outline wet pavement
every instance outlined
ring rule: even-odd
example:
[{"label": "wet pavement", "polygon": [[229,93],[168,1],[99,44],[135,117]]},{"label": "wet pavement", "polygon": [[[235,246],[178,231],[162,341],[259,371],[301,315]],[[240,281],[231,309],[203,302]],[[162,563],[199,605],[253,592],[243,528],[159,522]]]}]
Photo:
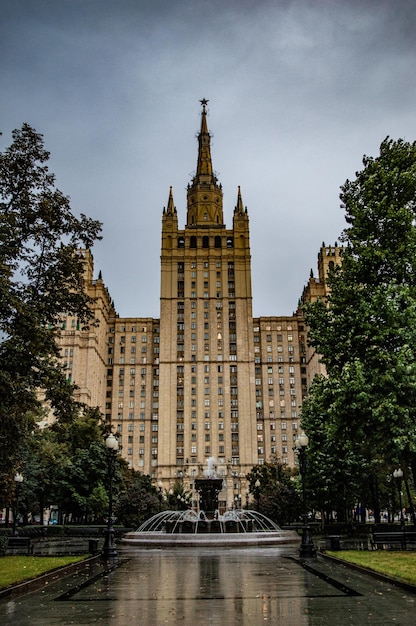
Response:
[{"label": "wet pavement", "polygon": [[111,571],[98,562],[87,572],[67,576],[36,591],[0,601],[0,623],[27,626],[101,624],[116,626],[134,625],[153,626],[169,625],[196,626],[256,626],[263,624],[291,626],[322,625],[412,625],[416,623],[416,594],[330,561],[321,556],[316,559],[300,561],[295,547],[270,548],[218,549],[213,548],[163,549],[142,549],[124,548],[120,550],[118,566]]}]

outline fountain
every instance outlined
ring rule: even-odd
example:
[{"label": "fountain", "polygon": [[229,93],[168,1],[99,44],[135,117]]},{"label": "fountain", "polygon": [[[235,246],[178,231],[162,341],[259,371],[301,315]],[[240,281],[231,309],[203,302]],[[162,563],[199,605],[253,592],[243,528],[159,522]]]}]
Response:
[{"label": "fountain", "polygon": [[285,543],[292,543],[299,542],[299,536],[292,531],[285,531],[281,529],[270,519],[258,512],[248,509],[235,509],[227,511],[222,515],[219,514],[218,501],[218,495],[223,485],[223,479],[216,474],[215,459],[211,457],[208,462],[203,478],[196,478],[194,482],[195,489],[199,494],[200,510],[197,512],[191,509],[184,511],[163,511],[153,516],[141,525],[137,531],[127,533],[123,538],[123,543],[145,546],[222,546],[226,547],[237,546],[267,546]]}]

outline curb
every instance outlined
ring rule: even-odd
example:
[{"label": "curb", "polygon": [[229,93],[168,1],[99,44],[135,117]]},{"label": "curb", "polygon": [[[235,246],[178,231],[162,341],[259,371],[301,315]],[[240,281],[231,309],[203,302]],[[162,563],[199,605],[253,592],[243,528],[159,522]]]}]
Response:
[{"label": "curb", "polygon": [[39,589],[50,583],[73,573],[85,570],[100,560],[100,555],[96,555],[81,561],[64,566],[59,567],[38,576],[17,584],[14,584],[0,590],[0,601],[5,598],[22,594]]},{"label": "curb", "polygon": [[409,583],[404,582],[389,576],[364,567],[347,561],[337,557],[329,555],[324,552],[319,552],[319,555],[335,563],[343,565],[352,569],[362,574],[367,574],[374,578],[386,583],[394,585],[403,589],[411,593],[416,594],[416,585]]}]

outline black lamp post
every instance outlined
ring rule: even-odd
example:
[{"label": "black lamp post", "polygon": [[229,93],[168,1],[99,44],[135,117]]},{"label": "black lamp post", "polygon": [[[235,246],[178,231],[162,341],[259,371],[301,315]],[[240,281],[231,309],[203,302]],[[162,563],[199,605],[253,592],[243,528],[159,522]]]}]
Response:
[{"label": "black lamp post", "polygon": [[108,497],[109,501],[108,512],[108,518],[107,527],[105,531],[105,535],[102,556],[105,560],[113,561],[117,559],[117,552],[114,541],[113,514],[113,481],[115,470],[115,463],[118,451],[118,441],[112,433],[106,438],[105,442],[108,453],[108,476],[109,480]]},{"label": "black lamp post", "polygon": [[317,553],[311,537],[310,527],[308,521],[308,516],[306,502],[306,497],[305,482],[307,467],[307,457],[306,450],[309,440],[306,434],[302,433],[295,441],[295,450],[298,454],[299,466],[302,484],[302,501],[303,517],[302,538],[299,553],[300,558],[309,558],[316,557]]},{"label": "black lamp post", "polygon": [[399,469],[394,470],[393,475],[394,479],[397,481],[397,485],[399,497],[400,516],[400,520],[401,530],[404,531],[405,529],[405,521],[403,513],[402,500],[402,495],[401,484],[403,476],[403,472],[400,467]]},{"label": "black lamp post", "polygon": [[250,508],[249,507],[249,492],[247,489],[245,497],[246,501],[246,509]]},{"label": "black lamp post", "polygon": [[241,509],[241,495],[237,494],[234,497],[234,508],[237,510]]},{"label": "black lamp post", "polygon": [[15,487],[15,499],[13,511],[13,523],[12,532],[13,536],[18,535],[17,526],[18,507],[19,503],[19,499],[21,487],[23,480],[23,475],[18,472],[14,475]]},{"label": "black lamp post", "polygon": [[159,506],[159,511],[163,510],[162,509],[163,491],[163,484],[161,480],[159,480],[158,483],[158,488]]}]

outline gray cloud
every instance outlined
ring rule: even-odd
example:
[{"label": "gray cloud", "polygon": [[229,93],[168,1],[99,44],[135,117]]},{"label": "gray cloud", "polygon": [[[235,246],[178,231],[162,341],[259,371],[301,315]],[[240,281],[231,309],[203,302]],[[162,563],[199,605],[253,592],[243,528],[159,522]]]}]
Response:
[{"label": "gray cloud", "polygon": [[186,186],[197,161],[195,134],[199,127],[199,98],[209,98],[213,162],[223,185],[226,222],[230,227],[239,184],[250,215],[255,315],[291,314],[296,304],[322,241],[335,242],[345,225],[338,198],[339,186],[360,167],[362,154],[375,154],[385,135],[414,140],[415,12],[413,2],[403,0],[378,2],[278,1],[138,1],[22,0],[7,5],[2,20],[0,67],[2,78],[2,146],[9,144],[11,130],[26,121],[43,133],[60,188],[71,197],[74,209],[99,218],[104,222],[104,237],[93,253],[121,315],[158,315],[161,212],[172,184],[181,227],[185,224]]}]

